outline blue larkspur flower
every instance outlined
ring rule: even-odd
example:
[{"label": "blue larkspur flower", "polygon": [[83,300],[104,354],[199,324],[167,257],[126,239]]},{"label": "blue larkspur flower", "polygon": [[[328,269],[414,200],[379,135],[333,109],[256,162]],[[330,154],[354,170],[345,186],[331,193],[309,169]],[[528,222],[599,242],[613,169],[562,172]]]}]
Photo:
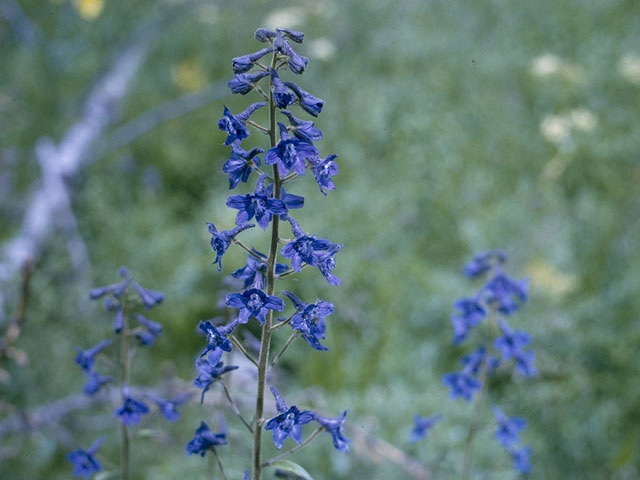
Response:
[{"label": "blue larkspur flower", "polygon": [[298,98],[299,104],[301,108],[312,116],[317,117],[321,112],[324,105],[324,100],[314,96],[308,92],[302,89],[295,84],[291,82],[284,82],[286,86],[287,86],[295,93]]},{"label": "blue larkspur flower", "polygon": [[507,417],[499,407],[493,407],[493,413],[495,418],[498,423],[498,427],[495,432],[495,435],[498,441],[503,447],[508,448],[520,442],[519,433],[526,428],[527,424],[525,419],[518,417]]},{"label": "blue larkspur flower", "polygon": [[292,48],[287,39],[287,38],[301,44],[304,36],[301,32],[296,32],[284,29],[277,29],[273,45],[275,50],[279,53],[288,57],[288,66],[291,71],[296,74],[302,74],[306,68],[309,59],[299,54]]},{"label": "blue larkspur flower", "polygon": [[159,409],[166,420],[171,421],[177,420],[180,416],[180,411],[176,408],[187,402],[192,395],[191,393],[184,393],[173,399],[169,400],[164,399],[153,394],[148,395],[149,399],[158,406]]},{"label": "blue larkspur flower", "polygon": [[265,164],[269,165],[273,165],[277,164],[279,172],[283,176],[288,174],[290,170],[294,170],[298,175],[304,175],[306,168],[305,160],[312,162],[318,157],[318,151],[312,144],[301,140],[297,138],[291,138],[288,133],[286,126],[278,121],[280,132],[280,142],[274,147],[268,150],[265,154]]},{"label": "blue larkspur flower", "polygon": [[489,251],[480,253],[475,255],[469,263],[465,266],[463,271],[466,276],[470,278],[476,278],[481,276],[490,271],[494,266],[502,264],[507,261],[507,256],[505,252],[501,250],[491,250]]},{"label": "blue larkspur flower", "polygon": [[465,372],[453,372],[443,375],[442,380],[443,384],[451,388],[450,396],[454,399],[458,397],[464,398],[469,403],[475,391],[480,389],[481,385],[481,382]]},{"label": "blue larkspur flower", "polygon": [[164,299],[164,295],[160,292],[148,289],[143,287],[137,282],[133,281],[131,285],[136,291],[138,294],[142,303],[146,308],[150,309],[160,304]]},{"label": "blue larkspur flower", "polygon": [[335,418],[335,419],[323,417],[316,413],[315,415],[315,419],[325,430],[331,434],[334,447],[338,450],[344,453],[349,453],[349,444],[351,440],[345,437],[343,431],[345,419],[347,414],[347,410],[344,410],[339,417]]},{"label": "blue larkspur flower", "polygon": [[112,343],[111,339],[107,339],[100,342],[93,347],[87,350],[83,350],[79,347],[76,347],[77,352],[78,352],[75,358],[75,363],[80,366],[82,370],[87,372],[91,371],[95,361],[95,358],[101,351]]},{"label": "blue larkspur flower", "polygon": [[330,285],[336,286],[340,285],[340,279],[331,272],[335,269],[337,263],[334,256],[341,251],[343,245],[339,244],[332,244],[326,251],[316,252],[313,253],[314,258],[313,265],[317,267]]},{"label": "blue larkspur flower", "polygon": [[290,324],[293,329],[299,331],[310,346],[317,350],[329,350],[326,346],[322,345],[320,341],[325,338],[326,327],[324,319],[333,313],[334,309],[333,304],[318,299],[315,303],[310,304],[302,301],[295,295],[288,291],[281,292],[290,299],[296,309],[296,313],[292,316]]},{"label": "blue larkspur flower", "polygon": [[229,175],[229,189],[233,189],[238,185],[240,181],[246,183],[253,169],[253,165],[260,167],[261,163],[259,155],[265,151],[259,148],[255,148],[248,152],[241,148],[238,141],[232,143],[231,152],[231,157],[227,159],[223,166],[223,171]]},{"label": "blue larkspur flower", "polygon": [[[252,254],[247,255],[247,264],[243,267],[230,274],[235,278],[243,280],[245,289],[251,286],[259,289],[263,288],[265,275],[267,270],[267,263],[268,259],[266,255],[252,248]],[[275,272],[277,276],[288,270],[288,266],[286,264],[276,263]]]},{"label": "blue larkspur flower", "polygon": [[526,377],[532,377],[537,375],[537,370],[535,366],[535,351],[530,350],[520,352],[514,357],[516,364],[516,371],[520,374]]},{"label": "blue larkspur flower", "polygon": [[256,40],[263,43],[268,42],[275,38],[276,36],[276,32],[274,31],[269,30],[265,28],[259,28],[255,31],[254,36],[255,40]]},{"label": "blue larkspur flower", "polygon": [[275,398],[278,415],[267,422],[265,426],[265,430],[273,430],[273,440],[276,447],[281,450],[285,439],[289,436],[299,445],[302,441],[302,431],[301,426],[314,420],[316,415],[313,411],[300,411],[295,405],[288,408],[284,400],[275,387],[271,386],[270,388]]},{"label": "blue larkspur flower", "polygon": [[323,137],[322,131],[315,127],[314,122],[299,119],[293,115],[289,110],[281,110],[281,113],[285,115],[290,121],[294,136],[303,141],[309,143],[321,140]]},{"label": "blue larkspur flower", "polygon": [[136,319],[144,329],[138,330],[135,334],[136,338],[140,341],[141,345],[146,346],[150,346],[154,343],[155,339],[162,334],[163,329],[162,325],[158,323],[147,318],[140,314],[135,314],[134,316]]},{"label": "blue larkspur flower", "polygon": [[419,415],[415,415],[413,421],[413,428],[410,435],[410,442],[416,442],[426,437],[430,429],[438,422],[442,419],[442,415],[437,415],[429,417],[422,417]]},{"label": "blue larkspur flower", "polygon": [[124,328],[124,312],[121,304],[117,304],[116,312],[114,316],[113,327],[114,331],[117,335],[121,333],[123,328]]},{"label": "blue larkspur flower", "polygon": [[255,317],[261,325],[264,324],[268,310],[280,311],[284,310],[284,301],[276,296],[268,295],[261,290],[256,288],[252,288],[240,293],[233,293],[226,296],[225,304],[230,307],[240,309],[238,319],[240,323],[247,323],[251,317]]},{"label": "blue larkspur flower", "polygon": [[232,63],[233,72],[236,74],[246,73],[253,68],[254,64],[261,58],[273,50],[270,48],[265,48],[256,52],[233,58]]},{"label": "blue larkspur flower", "polygon": [[270,68],[269,71],[271,79],[271,83],[273,91],[273,98],[277,107],[283,109],[295,102],[296,98],[294,94],[290,90],[280,79],[276,71],[272,68]]},{"label": "blue larkspur flower", "polygon": [[221,359],[223,352],[221,349],[216,349],[208,352],[206,356],[197,358],[195,362],[196,369],[198,374],[193,381],[194,386],[203,389],[201,396],[201,403],[203,402],[204,396],[212,384],[222,375],[228,372],[239,368],[238,366],[224,365]]},{"label": "blue larkspur flower", "polygon": [[483,288],[483,291],[487,304],[502,314],[509,315],[518,310],[521,304],[527,301],[528,297],[528,279],[513,279],[499,270],[486,284]]},{"label": "blue larkspur flower", "polygon": [[515,331],[510,327],[506,321],[501,319],[499,325],[502,335],[493,342],[495,347],[501,354],[504,361],[518,356],[522,349],[531,343],[531,336],[527,333],[523,331]]},{"label": "blue larkspur flower", "polygon": [[89,396],[95,395],[104,385],[112,381],[114,377],[108,376],[104,376],[94,371],[87,372],[88,379],[83,388],[83,393]]},{"label": "blue larkspur flower", "polygon": [[267,104],[263,102],[259,102],[251,105],[244,111],[234,116],[230,110],[224,105],[223,116],[218,122],[218,128],[223,131],[226,131],[227,135],[224,145],[229,145],[237,140],[240,141],[243,139],[248,137],[250,133],[246,126],[246,122],[253,113]]},{"label": "blue larkspur flower", "polygon": [[138,424],[142,416],[149,413],[149,407],[143,402],[132,397],[126,384],[123,388],[123,404],[115,411],[114,415],[120,418],[121,421],[125,426]]},{"label": "blue larkspur flower", "polygon": [[460,344],[467,336],[470,330],[481,322],[485,318],[487,313],[485,309],[478,299],[474,298],[463,298],[455,301],[453,306],[458,310],[451,317],[451,322],[454,332],[453,341],[454,345]]},{"label": "blue larkspur flower", "polygon": [[262,71],[260,72],[252,73],[248,74],[242,73],[237,74],[233,79],[228,82],[227,86],[231,89],[232,93],[245,95],[251,91],[259,80],[269,75],[267,72]]},{"label": "blue larkspur flower", "polygon": [[272,198],[264,186],[266,175],[261,175],[257,182],[254,193],[243,195],[235,195],[228,197],[226,204],[228,207],[239,210],[236,216],[236,224],[240,225],[255,217],[259,226],[265,231],[272,219],[273,215],[286,215],[288,211],[287,207],[283,200],[276,198]]},{"label": "blue larkspur flower", "polygon": [[74,450],[67,455],[67,459],[73,464],[73,476],[88,478],[94,474],[102,470],[101,464],[99,462],[95,457],[95,455],[99,449],[103,441],[102,437],[97,440],[86,450],[82,449]]},{"label": "blue larkspur flower", "polygon": [[207,338],[207,345],[200,355],[200,358],[210,351],[219,348],[223,351],[230,352],[232,349],[232,345],[227,336],[233,331],[238,324],[238,320],[234,320],[227,325],[215,327],[209,320],[205,321],[201,321],[198,326],[205,334]]},{"label": "blue larkspur flower", "polygon": [[318,256],[320,252],[328,251],[333,245],[331,241],[324,239],[319,239],[314,236],[306,234],[301,228],[298,222],[289,215],[287,219],[291,225],[295,239],[284,246],[281,253],[283,257],[291,259],[291,266],[294,271],[300,271],[304,262],[313,266],[317,266]]},{"label": "blue larkspur flower", "polygon": [[530,457],[532,453],[532,449],[528,446],[523,446],[525,447],[519,448],[513,447],[507,450],[512,459],[515,470],[523,474],[527,474],[531,472],[531,468]]},{"label": "blue larkspur flower", "polygon": [[255,226],[254,224],[246,223],[238,226],[230,230],[218,231],[214,223],[207,222],[208,231],[212,236],[210,243],[213,250],[217,256],[213,263],[214,264],[218,264],[218,271],[222,270],[222,258],[234,238],[241,232]]},{"label": "blue larkspur flower", "polygon": [[207,451],[220,445],[227,445],[226,434],[226,424],[221,419],[219,427],[220,432],[214,433],[210,430],[207,424],[203,420],[196,431],[193,439],[188,442],[185,448],[188,455],[197,454],[204,457]]},{"label": "blue larkspur flower", "polygon": [[332,154],[327,156],[325,160],[320,161],[312,166],[312,172],[322,194],[327,195],[325,190],[335,190],[336,186],[331,178],[339,173],[339,169],[337,164],[334,160],[338,155]]}]

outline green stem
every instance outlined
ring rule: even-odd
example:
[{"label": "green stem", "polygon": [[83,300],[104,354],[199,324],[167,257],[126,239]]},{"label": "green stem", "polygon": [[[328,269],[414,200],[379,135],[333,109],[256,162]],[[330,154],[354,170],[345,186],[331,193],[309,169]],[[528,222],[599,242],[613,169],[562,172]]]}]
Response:
[{"label": "green stem", "polygon": [[308,445],[323,429],[322,427],[319,427],[302,443],[282,454],[271,459],[263,464],[262,466],[265,467],[272,465],[278,461],[296,453]]},{"label": "green stem", "polygon": [[213,453],[216,459],[218,465],[220,469],[221,477],[222,475],[223,480],[228,480],[227,476],[226,475],[220,458],[215,448],[212,448]]},{"label": "green stem", "polygon": [[234,336],[230,334],[228,337],[235,347],[243,353],[247,359],[257,367],[259,366],[258,363],[253,357],[245,348],[238,339]]},{"label": "green stem", "polygon": [[220,383],[222,384],[225,395],[235,413],[239,417],[242,422],[248,429],[252,434],[253,432],[252,428],[242,415],[239,410],[229,393],[228,389],[224,380],[220,378]]},{"label": "green stem", "polygon": [[[120,334],[120,347],[122,375],[122,401],[125,402],[124,386],[129,384],[129,326],[127,312],[127,301],[125,300],[123,308],[123,328]],[[129,474],[130,442],[128,428],[122,421],[120,426],[121,438],[121,458],[120,467],[122,480],[129,480]]]},{"label": "green stem", "polygon": [[[258,363],[258,378],[253,433],[253,480],[261,480],[262,476],[261,445],[261,440],[266,382],[271,335],[271,328],[273,317],[273,310],[269,310],[262,329],[261,344]],[[272,222],[271,240],[267,265],[267,295],[273,295],[275,288],[275,271],[279,233],[279,216],[274,214]],[[270,124],[269,135],[271,147],[276,146],[276,126],[275,115],[276,111],[272,88],[272,80],[270,80],[269,89],[269,112]],[[279,199],[281,195],[281,181],[277,164],[273,168],[273,197]],[[274,52],[271,64],[275,67],[278,55]]]},{"label": "green stem", "polygon": [[278,362],[289,346],[295,339],[298,335],[298,333],[294,331],[283,346],[279,352],[273,359],[271,363],[271,367],[269,368],[273,368]]}]

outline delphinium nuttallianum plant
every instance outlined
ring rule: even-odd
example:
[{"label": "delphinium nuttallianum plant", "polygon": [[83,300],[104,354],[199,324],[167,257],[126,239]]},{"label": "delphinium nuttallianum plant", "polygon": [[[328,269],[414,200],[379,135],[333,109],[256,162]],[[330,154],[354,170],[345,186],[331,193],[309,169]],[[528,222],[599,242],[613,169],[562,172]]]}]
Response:
[{"label": "delphinium nuttallianum plant", "polygon": [[[479,346],[461,358],[462,370],[445,374],[442,379],[443,384],[450,388],[451,399],[461,398],[469,402],[474,401],[472,417],[466,439],[461,472],[463,480],[470,477],[475,438],[490,382],[490,377],[500,370],[515,369],[516,376],[531,377],[536,375],[535,352],[527,347],[532,343],[530,335],[522,331],[513,330],[506,319],[517,311],[528,299],[528,280],[511,278],[502,270],[507,257],[503,251],[493,250],[476,255],[464,269],[464,274],[471,279],[486,279],[484,285],[472,296],[459,299],[454,302],[455,311],[451,317],[454,346],[460,345],[476,330],[474,337],[480,339]],[[526,426],[526,419],[507,416],[499,406],[493,406],[492,410],[497,426],[495,437],[499,445],[510,455],[515,469],[523,475],[531,471],[530,457],[532,449],[528,446],[520,446],[519,434]],[[432,426],[441,419],[440,415],[424,418],[416,414],[410,440],[416,441],[425,437]]]},{"label": "delphinium nuttallianum plant", "polygon": [[[116,342],[108,338],[85,350],[80,347],[76,347],[77,352],[75,362],[86,377],[83,393],[90,396],[98,395],[109,383],[119,383],[120,403],[113,413],[120,425],[120,478],[127,480],[130,474],[130,454],[131,430],[140,424],[142,417],[151,413],[154,403],[163,417],[170,421],[176,420],[179,416],[178,406],[187,401],[189,394],[185,393],[159,396],[151,391],[142,392],[130,385],[130,374],[136,347],[151,347],[162,332],[162,326],[141,313],[156,307],[163,301],[163,294],[143,287],[134,280],[126,267],[121,267],[119,273],[121,280],[117,283],[92,289],[89,297],[94,300],[104,298],[105,309],[113,315],[112,333],[116,338]],[[88,478],[103,469],[97,457],[97,452],[103,441],[101,437],[86,449],[78,449],[68,454],[68,459],[73,464],[73,475]],[[98,372],[97,363],[104,364],[104,368],[111,368],[114,375],[108,375]],[[119,346],[117,354],[112,356],[106,355],[107,349],[113,349],[114,343]],[[115,465],[116,461],[108,464]]]},{"label": "delphinium nuttallianum plant", "polygon": [[[200,322],[199,327],[206,336],[207,345],[196,360],[197,376],[193,383],[202,390],[202,397],[217,383],[252,440],[251,472],[245,470],[245,478],[261,480],[263,469],[269,466],[300,471],[301,467],[283,459],[304,447],[324,430],[329,433],[336,448],[346,454],[349,440],[343,434],[346,410],[336,418],[327,418],[315,412],[288,405],[275,386],[267,384],[268,374],[292,342],[301,337],[312,350],[325,351],[326,318],[334,312],[334,305],[319,299],[312,302],[304,301],[293,292],[275,288],[277,281],[308,268],[315,268],[330,285],[340,285],[340,280],[333,272],[341,245],[306,232],[292,216],[292,211],[304,207],[304,197],[285,190],[302,176],[313,177],[323,195],[336,188],[332,178],[338,171],[335,154],[322,158],[314,143],[323,137],[313,121],[297,118],[302,113],[317,117],[323,109],[324,101],[281,77],[287,74],[301,75],[305,70],[309,60],[295,51],[292,45],[303,43],[303,33],[281,28],[272,31],[261,28],[254,33],[255,39],[266,46],[256,52],[233,58],[232,66],[235,77],[227,83],[233,94],[257,94],[262,101],[250,105],[241,113],[233,113],[226,105],[217,126],[227,135],[223,143],[232,149],[221,169],[228,175],[229,189],[236,189],[240,184],[255,185],[248,192],[229,196],[225,204],[236,211],[235,226],[225,229],[212,223],[207,223],[218,271],[222,270],[224,254],[233,244],[247,253],[247,264],[231,273],[243,286],[241,291],[226,295],[224,304],[233,312],[233,319],[225,325],[215,325],[210,321]],[[223,355],[235,348],[246,356],[257,372],[257,385],[253,420],[247,420],[233,399],[224,379],[225,375],[237,367],[224,364]],[[203,421],[186,448],[188,454],[214,454],[224,479],[223,463],[216,447],[226,444],[226,430],[212,433]],[[236,335],[241,326],[256,321],[262,329],[256,359]],[[263,431],[270,431],[276,448],[281,449],[289,438],[298,445],[269,460],[262,458]],[[256,225],[266,233],[263,248],[249,247],[238,237]],[[271,352],[272,336],[288,328],[292,331],[279,352]],[[267,148],[243,146],[251,130],[267,139]],[[277,416],[264,418],[267,385],[274,397]],[[267,112],[265,126],[250,118],[261,109]],[[302,426],[313,422],[318,427],[304,439]],[[287,302],[293,307],[291,313],[282,317],[275,317],[287,308]],[[281,234],[287,224],[292,236]],[[279,262],[280,257],[290,260],[290,266]]]}]

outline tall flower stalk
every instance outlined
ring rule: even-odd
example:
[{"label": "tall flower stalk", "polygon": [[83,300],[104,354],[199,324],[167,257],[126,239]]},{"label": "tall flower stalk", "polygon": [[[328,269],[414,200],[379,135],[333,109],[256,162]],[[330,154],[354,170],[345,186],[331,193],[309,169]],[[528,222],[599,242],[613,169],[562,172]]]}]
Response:
[{"label": "tall flower stalk", "polygon": [[[322,139],[322,133],[311,120],[298,119],[290,109],[296,109],[315,117],[322,111],[325,102],[291,82],[279,78],[287,71],[300,76],[305,70],[309,60],[295,51],[291,43],[303,43],[304,33],[280,28],[273,31],[260,28],[255,33],[254,38],[267,46],[253,53],[234,58],[232,64],[235,77],[227,84],[233,93],[244,95],[254,92],[262,99],[236,115],[226,105],[217,127],[227,134],[224,144],[231,147],[231,154],[222,167],[229,176],[229,188],[234,189],[254,177],[255,186],[249,193],[232,195],[226,201],[228,207],[237,210],[235,228],[220,230],[212,223],[208,223],[212,248],[216,254],[215,262],[222,269],[222,257],[234,243],[247,253],[247,264],[231,274],[244,282],[244,291],[226,295],[225,306],[236,310],[236,317],[226,325],[216,326],[208,322],[201,322],[200,327],[207,335],[207,346],[196,363],[199,373],[194,383],[205,391],[215,382],[222,383],[225,397],[252,436],[251,474],[246,471],[245,478],[261,480],[264,467],[273,465],[304,447],[323,430],[330,433],[337,449],[347,452],[349,440],[342,435],[346,411],[339,418],[329,419],[309,410],[300,411],[294,404],[289,408],[276,388],[270,385],[279,415],[270,419],[264,417],[268,372],[297,338],[302,338],[315,350],[329,350],[319,342],[325,338],[325,318],[335,310],[332,304],[318,299],[313,303],[306,303],[291,292],[279,292],[276,287],[277,280],[293,275],[306,267],[315,267],[330,285],[338,285],[341,281],[332,273],[336,265],[335,256],[343,246],[307,233],[291,215],[291,211],[304,207],[305,198],[286,191],[284,186],[310,171],[323,195],[336,188],[331,178],[339,171],[333,154],[323,160],[313,142]],[[257,385],[253,420],[249,426],[221,377],[228,369],[221,360],[223,353],[232,350],[232,344],[257,367]],[[242,345],[233,331],[252,320],[256,320],[262,328],[257,359]],[[298,446],[270,460],[263,459],[263,429],[272,431],[275,446],[280,450],[289,436]],[[256,225],[268,234],[266,255],[247,245],[237,237]],[[281,350],[274,355],[270,350],[274,333],[288,324],[293,331]],[[267,137],[268,148],[243,148],[242,143],[251,135],[250,128]],[[281,293],[293,303],[294,312],[289,316],[274,318],[274,312],[283,312],[286,306]],[[318,430],[303,440],[302,424],[318,422]],[[282,238],[281,233],[285,224],[290,225],[293,238]],[[267,124],[263,125],[253,118],[266,110]],[[291,259],[291,266],[278,262],[280,256]],[[210,366],[205,368],[202,358],[205,354]]]}]

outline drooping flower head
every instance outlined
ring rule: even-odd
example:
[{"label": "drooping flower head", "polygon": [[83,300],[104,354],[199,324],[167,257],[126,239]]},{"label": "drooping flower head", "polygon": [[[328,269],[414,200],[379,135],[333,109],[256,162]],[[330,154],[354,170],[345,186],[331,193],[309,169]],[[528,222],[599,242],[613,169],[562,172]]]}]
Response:
[{"label": "drooping flower head", "polygon": [[207,222],[208,231],[212,236],[210,241],[211,247],[217,256],[213,263],[214,264],[218,264],[218,271],[222,270],[222,257],[230,245],[233,239],[242,231],[255,227],[255,224],[246,223],[239,225],[233,229],[219,232],[214,224],[210,222]]},{"label": "drooping flower head", "polygon": [[414,425],[410,435],[410,442],[416,442],[426,437],[430,429],[438,422],[442,419],[442,415],[438,415],[430,417],[422,417],[419,415],[414,415]]},{"label": "drooping flower head", "polygon": [[337,175],[339,171],[337,163],[333,160],[338,156],[333,154],[328,156],[325,160],[313,165],[312,169],[315,180],[319,187],[322,194],[327,195],[325,190],[335,190],[336,187],[332,179],[333,176]]},{"label": "drooping flower head", "polygon": [[300,140],[309,143],[321,140],[323,136],[322,132],[317,128],[315,126],[313,121],[307,121],[299,119],[293,115],[289,110],[281,110],[281,113],[285,115],[290,121],[294,136]]},{"label": "drooping flower head", "polygon": [[490,271],[495,266],[503,264],[507,261],[507,254],[501,250],[491,250],[489,251],[480,253],[475,255],[469,263],[464,268],[464,274],[470,278],[476,278],[481,276]]},{"label": "drooping flower head", "polygon": [[235,293],[227,295],[225,302],[227,306],[240,309],[239,314],[238,321],[243,324],[248,322],[251,317],[255,317],[261,325],[264,324],[268,310],[281,311],[284,309],[284,301],[276,296],[272,296],[268,295],[261,290],[256,288],[252,288],[241,293]]},{"label": "drooping flower head", "polygon": [[498,423],[498,427],[495,432],[495,435],[498,441],[503,447],[508,448],[520,442],[519,433],[526,428],[527,423],[525,419],[518,417],[507,417],[499,407],[493,407],[493,413],[495,418]]},{"label": "drooping flower head", "polygon": [[136,338],[139,340],[141,345],[146,346],[150,346],[154,343],[155,339],[161,335],[163,330],[162,325],[158,323],[147,318],[140,314],[135,314],[134,316],[138,322],[142,327],[135,333]]},{"label": "drooping flower head", "polygon": [[491,278],[483,288],[483,291],[487,304],[497,311],[506,315],[510,315],[519,309],[521,303],[527,302],[528,296],[528,279],[514,279],[510,277],[502,272],[498,272]]},{"label": "drooping flower head", "polygon": [[67,459],[73,464],[73,476],[88,478],[94,474],[102,470],[101,464],[99,462],[95,457],[95,455],[99,449],[103,441],[102,437],[97,440],[87,449],[79,449],[71,452],[67,455]]},{"label": "drooping flower head", "polygon": [[216,327],[209,321],[200,322],[198,326],[200,330],[204,332],[207,338],[207,345],[200,355],[201,358],[210,351],[218,348],[229,353],[232,349],[232,345],[228,337],[228,336],[235,328],[238,324],[238,320],[236,319],[226,325]]},{"label": "drooping flower head", "polygon": [[205,456],[206,452],[220,445],[227,445],[226,434],[226,423],[221,419],[219,423],[220,432],[214,433],[210,430],[207,424],[203,420],[196,431],[193,439],[188,442],[185,448],[188,455],[197,454],[203,457]]},{"label": "drooping flower head", "polygon": [[[243,280],[245,289],[251,286],[262,290],[264,283],[264,279],[267,269],[267,262],[268,260],[266,255],[252,248],[252,254],[247,255],[247,264],[243,267],[230,274],[237,279]],[[288,270],[288,266],[286,264],[276,263],[275,271],[276,275],[281,274]]]},{"label": "drooping flower head", "polygon": [[268,421],[265,427],[266,430],[273,430],[273,440],[276,447],[281,450],[285,439],[289,436],[299,445],[302,441],[302,431],[301,426],[314,420],[316,415],[313,411],[300,411],[295,405],[288,408],[284,400],[275,387],[271,386],[270,388],[275,398],[276,407],[279,414]]},{"label": "drooping flower head", "polygon": [[132,397],[127,386],[123,385],[123,403],[115,412],[115,416],[118,416],[123,424],[127,426],[130,425],[134,425],[138,424],[142,416],[143,415],[149,413],[149,407],[143,402]]},{"label": "drooping flower head", "polygon": [[330,285],[336,286],[340,285],[340,279],[335,275],[332,272],[335,268],[337,264],[335,257],[336,254],[341,251],[343,245],[339,244],[332,244],[326,251],[314,252],[314,260],[313,265],[317,267]]},{"label": "drooping flower head", "polygon": [[487,313],[485,309],[478,299],[474,298],[462,298],[454,302],[454,307],[458,310],[451,317],[451,322],[454,332],[453,341],[454,345],[460,344],[467,336],[470,330],[481,322],[485,318]]},{"label": "drooping flower head", "polygon": [[151,401],[155,403],[158,407],[165,419],[169,421],[175,421],[180,417],[180,413],[177,408],[181,405],[187,402],[192,395],[191,393],[185,393],[173,399],[169,400],[164,399],[153,394],[148,395]]},{"label": "drooping flower head", "polygon": [[512,459],[515,470],[523,474],[527,474],[531,472],[531,468],[530,457],[532,453],[532,449],[528,446],[523,446],[525,447],[519,448],[513,447],[507,450]]},{"label": "drooping flower head", "polygon": [[296,98],[294,94],[290,90],[280,79],[276,71],[272,67],[269,70],[273,92],[273,96],[276,106],[281,109],[285,108],[295,102]]},{"label": "drooping flower head", "polygon": [[273,50],[270,48],[265,48],[256,52],[249,54],[233,58],[232,63],[233,72],[236,74],[240,74],[248,72],[260,58],[264,57],[264,56]]},{"label": "drooping flower head", "polygon": [[254,73],[249,74],[241,73],[236,75],[233,79],[228,82],[227,86],[231,89],[232,93],[245,95],[251,91],[259,80],[269,75],[268,72],[261,71]]},{"label": "drooping flower head", "polygon": [[230,110],[224,105],[223,116],[218,122],[218,128],[223,131],[226,131],[227,135],[224,145],[230,145],[237,140],[241,141],[242,140],[250,135],[250,133],[246,126],[246,122],[253,113],[267,104],[263,102],[259,102],[251,105],[244,111],[234,116]]},{"label": "drooping flower head", "polygon": [[292,48],[287,39],[290,39],[297,43],[302,43],[304,36],[303,32],[297,32],[286,29],[278,28],[276,31],[276,37],[273,44],[275,49],[279,53],[288,57],[288,64],[289,68],[293,73],[302,74],[306,68],[309,59],[300,55]]},{"label": "drooping flower head", "polygon": [[198,375],[194,379],[193,384],[197,387],[203,389],[201,396],[201,403],[203,402],[204,396],[212,384],[222,375],[239,367],[237,366],[225,365],[221,360],[223,352],[221,349],[216,349],[208,352],[206,356],[197,358],[195,364]]},{"label": "drooping flower head", "polygon": [[315,415],[315,419],[325,430],[331,434],[334,446],[338,450],[344,453],[349,453],[349,444],[351,440],[345,437],[343,431],[344,424],[347,412],[345,409],[338,418],[333,419],[324,417],[316,413]]},{"label": "drooping flower head", "polygon": [[290,324],[293,329],[299,331],[310,346],[317,350],[329,350],[326,346],[322,345],[320,341],[325,338],[326,327],[324,319],[333,313],[334,309],[333,304],[318,299],[315,303],[311,304],[302,301],[292,293],[288,291],[281,292],[290,299],[296,309],[296,313],[292,316]]},{"label": "drooping flower head", "polygon": [[95,358],[101,351],[113,342],[109,339],[105,339],[93,347],[87,350],[83,350],[79,347],[76,347],[77,352],[78,352],[75,358],[75,363],[80,366],[81,369],[86,372],[90,372],[91,371],[95,361]]},{"label": "drooping flower head", "polygon": [[463,398],[468,402],[470,402],[475,391],[479,390],[481,386],[481,382],[472,376],[464,372],[453,372],[445,374],[442,378],[442,382],[452,390],[450,394],[453,399],[459,397]]},{"label": "drooping flower head", "polygon": [[259,148],[255,148],[248,152],[241,148],[237,140],[232,146],[231,157],[227,159],[223,166],[223,171],[229,175],[229,188],[233,189],[238,185],[240,181],[246,183],[253,169],[254,164],[259,168],[261,164],[259,154],[265,151]]},{"label": "drooping flower head", "polygon": [[83,393],[89,396],[95,395],[104,385],[112,381],[114,377],[108,376],[104,376],[94,371],[89,371],[91,372],[87,372],[88,379],[83,388]]},{"label": "drooping flower head", "polygon": [[297,221],[288,215],[287,219],[291,225],[295,239],[284,246],[281,253],[286,258],[290,258],[292,267],[294,271],[300,271],[304,262],[315,267],[318,259],[318,254],[323,251],[327,251],[333,245],[329,240],[323,239],[318,239],[314,236],[306,234],[301,228]]},{"label": "drooping flower head", "polygon": [[321,112],[325,102],[321,99],[312,95],[308,92],[302,89],[295,84],[291,82],[283,82],[288,87],[295,93],[298,98],[299,104],[301,108],[312,116],[317,117]]}]

